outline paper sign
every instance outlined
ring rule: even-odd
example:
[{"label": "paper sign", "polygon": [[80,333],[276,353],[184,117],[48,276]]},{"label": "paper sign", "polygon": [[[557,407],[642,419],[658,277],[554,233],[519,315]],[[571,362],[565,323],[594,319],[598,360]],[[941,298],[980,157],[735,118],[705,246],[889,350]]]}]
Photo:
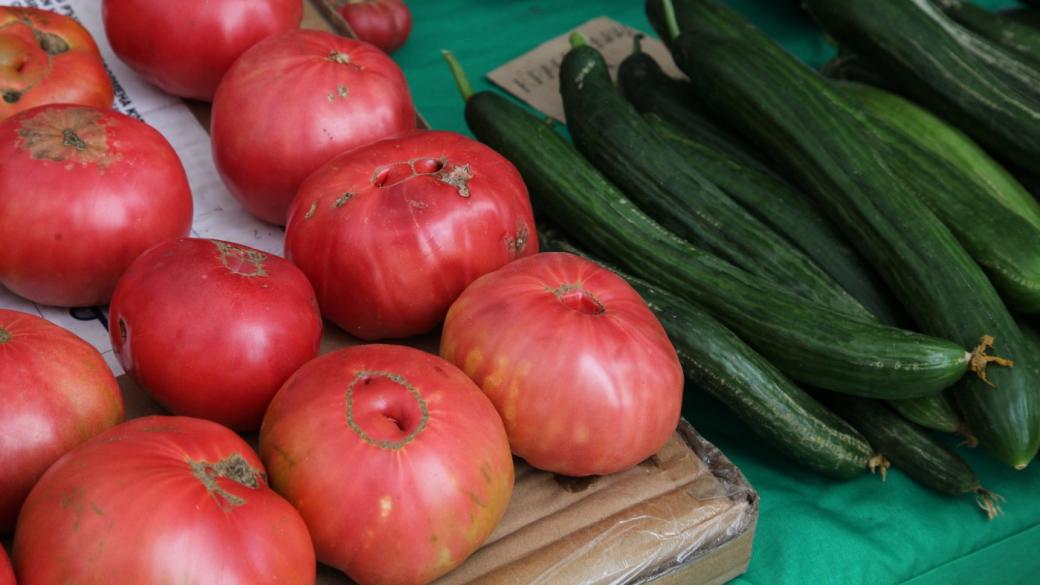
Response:
[{"label": "paper sign", "polygon": [[[565,122],[564,108],[559,90],[558,74],[563,57],[570,50],[569,37],[572,31],[545,42],[529,52],[490,72],[486,77],[493,82],[539,111],[561,122]],[[589,45],[595,47],[603,54],[612,78],[616,80],[618,65],[633,52],[633,38],[639,31],[606,17],[599,17],[585,23],[573,30],[584,36]],[[678,78],[684,77],[675,65],[666,46],[657,39],[646,36],[642,41],[642,50],[651,55],[668,75]]]},{"label": "paper sign", "polygon": [[[102,0],[0,0],[0,5],[39,8],[45,9],[75,18],[93,35],[113,80],[116,110],[142,120],[158,130],[172,145],[185,167],[193,194],[194,208],[193,236],[233,241],[276,254],[282,254],[284,230],[252,218],[228,192],[219,178],[212,158],[209,135],[181,99],[163,92],[137,76],[115,56],[105,36],[101,13]],[[106,307],[75,309],[39,306],[19,297],[0,286],[0,308],[14,309],[39,315],[75,333],[96,347],[117,375],[123,372],[109,342]]]}]

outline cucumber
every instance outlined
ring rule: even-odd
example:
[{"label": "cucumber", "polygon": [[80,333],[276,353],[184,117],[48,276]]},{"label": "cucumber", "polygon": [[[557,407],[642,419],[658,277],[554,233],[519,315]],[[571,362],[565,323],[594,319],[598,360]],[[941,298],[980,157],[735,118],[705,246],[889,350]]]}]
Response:
[{"label": "cucumber", "polygon": [[966,135],[925,109],[898,95],[866,84],[851,82],[838,82],[841,91],[852,98],[854,102],[895,129],[903,139],[923,147],[934,156],[938,156],[956,172],[964,172],[960,179],[970,180],[978,193],[982,193],[1026,219],[1036,228],[1040,230],[1040,202],[1002,166]]},{"label": "cucumber", "polygon": [[903,417],[921,426],[947,433],[961,433],[967,435],[969,444],[974,442],[974,438],[970,436],[954,406],[942,395],[927,399],[899,400],[888,401],[889,405]]},{"label": "cucumber", "polygon": [[906,94],[959,127],[1003,159],[1012,161],[1026,169],[1036,169],[1040,154],[1040,72],[1007,51],[966,30],[946,16],[929,0],[805,0],[804,4],[826,30],[848,49],[862,56]]},{"label": "cucumber", "polygon": [[635,51],[623,60],[618,69],[618,84],[626,98],[641,112],[655,114],[699,142],[740,162],[745,166],[752,167],[764,172],[770,172],[767,166],[759,160],[759,155],[750,144],[721,127],[698,111],[689,81],[675,79],[668,76],[650,55],[641,51],[640,42],[641,34],[635,37]]},{"label": "cucumber", "polygon": [[[985,177],[971,170],[974,165],[1003,171],[981,151],[963,150],[964,140],[951,142],[942,140],[942,122],[903,98],[868,86],[843,85],[842,90],[851,94],[856,104],[863,106],[876,120],[875,132],[896,153],[890,160],[901,178],[954,234],[967,251],[984,270],[1009,307],[1024,313],[1040,313],[1040,219],[1040,205],[1004,171],[1004,190],[988,184]],[[976,151],[981,158],[973,158]]]},{"label": "cucumber", "polygon": [[802,299],[743,272],[685,242],[646,216],[546,124],[510,101],[492,92],[472,93],[456,62],[453,68],[466,103],[465,118],[475,136],[505,156],[518,168],[540,212],[552,218],[585,248],[631,272],[703,306],[792,378],[831,390],[904,398],[935,394],[959,380],[970,366],[979,371],[980,355],[966,353],[962,347],[946,340],[857,320]]},{"label": "cucumber", "polygon": [[[839,479],[850,479],[880,464],[866,439],[846,422],[829,411],[806,392],[794,384],[773,365],[701,308],[642,280],[620,272],[608,266],[628,281],[640,294],[663,325],[678,353],[688,382],[703,389],[721,402],[769,445],[774,447],[796,462],[816,472]],[[551,230],[538,229],[542,248],[589,256]]]},{"label": "cucumber", "polygon": [[763,222],[794,244],[883,323],[895,326],[906,322],[907,318],[877,274],[848,243],[833,224],[808,197],[774,174],[748,166],[700,142],[653,114],[646,114],[645,119],[648,125],[675,150],[732,198]]},{"label": "cucumber", "polygon": [[968,424],[981,443],[996,458],[1020,469],[1027,465],[1040,447],[1040,378],[1021,332],[989,280],[952,234],[912,190],[924,188],[919,180],[909,184],[898,173],[902,153],[892,150],[877,132],[877,124],[820,75],[801,63],[730,10],[710,0],[682,0],[686,31],[673,41],[675,61],[684,71],[697,72],[699,99],[772,156],[811,194],[884,278],[922,331],[967,345],[983,337],[989,343],[995,336],[1002,355],[1017,362],[1016,368],[991,367],[987,378],[999,388],[995,392],[984,378],[968,377],[955,388],[955,396]]},{"label": "cucumber", "polygon": [[820,74],[833,79],[859,82],[892,91],[897,90],[889,84],[887,79],[875,70],[861,57],[853,53],[842,52],[826,63],[820,68]]},{"label": "cucumber", "polygon": [[[1033,8],[1023,7],[1006,10],[1000,13],[1003,17],[1034,28],[1040,28],[1040,11]],[[1040,8],[1040,3],[1034,5]]]},{"label": "cucumber", "polygon": [[751,274],[758,276],[819,304],[864,320],[874,320],[874,316],[795,246],[750,214],[700,172],[695,162],[662,139],[618,92],[612,82],[606,62],[600,53],[576,34],[571,37],[573,47],[563,58],[559,76],[568,128],[578,150],[637,205],[666,229],[704,250]]},{"label": "cucumber", "polygon": [[940,6],[947,15],[966,28],[1000,46],[1035,66],[1040,66],[1040,32],[1034,27],[1003,15],[961,0],[936,0],[936,4]]},{"label": "cucumber", "polygon": [[920,484],[942,493],[955,496],[973,493],[980,508],[992,519],[1001,512],[998,503],[1002,498],[982,488],[977,476],[965,460],[919,427],[905,420],[879,401],[848,396],[828,395],[822,397],[823,401],[865,435],[872,445],[894,465]]}]

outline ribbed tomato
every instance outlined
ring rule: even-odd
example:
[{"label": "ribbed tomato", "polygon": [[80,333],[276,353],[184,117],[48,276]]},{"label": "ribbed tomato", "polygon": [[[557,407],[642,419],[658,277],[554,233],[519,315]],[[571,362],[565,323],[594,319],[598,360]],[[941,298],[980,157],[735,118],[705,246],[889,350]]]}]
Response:
[{"label": "ribbed tomato", "polygon": [[315,30],[291,31],[261,42],[244,53],[225,75],[214,99],[211,124],[214,157],[219,173],[233,195],[257,218],[284,226],[289,205],[303,179],[330,159],[348,149],[415,128],[416,114],[402,71],[385,53],[366,43]]},{"label": "ribbed tomato", "polygon": [[400,338],[427,332],[442,320],[449,306],[469,283],[515,259],[535,253],[538,247],[530,201],[520,174],[510,162],[485,145],[453,132],[419,131],[405,136],[387,139],[341,154],[313,174],[301,187],[291,209],[285,244],[287,257],[304,271],[315,287],[323,314],[353,335],[363,339]]},{"label": "ribbed tomato", "polygon": [[104,360],[95,348],[72,333],[37,316],[15,311],[0,309],[0,471],[0,533],[13,529],[19,508],[32,487],[49,466],[73,447],[122,421],[124,408],[118,384]]},{"label": "ribbed tomato", "polygon": [[313,289],[302,272],[286,260],[242,245],[213,240],[185,238],[162,243],[146,251],[132,264],[118,284],[110,306],[111,342],[127,372],[164,407],[177,414],[209,419],[241,431],[258,429],[270,399],[297,368],[316,356],[323,326]]},{"label": "ribbed tomato", "polygon": [[675,350],[662,327],[640,296],[620,276],[572,254],[545,253],[513,262],[471,284],[453,304],[445,320],[441,344],[441,355],[463,369],[487,394],[503,418],[513,452],[535,467],[571,476],[613,473],[633,466],[657,452],[677,428],[682,403],[683,375]]},{"label": "ribbed tomato", "polygon": [[100,108],[111,108],[113,100],[113,87],[97,47],[89,32],[74,19],[46,10],[31,8],[0,7],[0,117],[0,121],[20,112],[45,104],[62,103],[78,104]]},{"label": "ribbed tomato", "polygon": [[341,5],[339,11],[356,35],[362,40],[370,43],[389,53],[395,51],[403,45],[411,32],[412,20],[410,11],[403,0],[340,0]]},{"label": "ribbed tomato", "polygon": [[121,424],[68,453],[47,471],[26,500],[15,534],[13,558],[20,585],[99,585],[103,584],[252,585],[314,584],[316,563],[307,528],[294,508],[268,487],[262,463],[243,438],[215,423],[191,418],[151,416]]},{"label": "ribbed tomato", "polygon": [[14,574],[6,553],[2,547],[0,547],[0,585],[16,585]]},{"label": "ribbed tomato", "polygon": [[0,283],[16,294],[42,304],[64,306],[106,305],[120,276],[136,257],[156,243],[187,234],[192,222],[192,196],[186,173],[175,151],[160,133],[144,123],[114,111],[71,105],[48,105],[18,114],[0,124],[0,232],[4,238],[0,250]]},{"label": "ribbed tomato", "polygon": [[299,27],[303,12],[302,0],[229,0],[211,1],[189,0],[104,0],[102,8],[106,34],[114,52],[133,70],[168,93],[182,97],[211,101],[223,75],[244,51],[265,38]]},{"label": "ribbed tomato", "polygon": [[329,353],[310,362],[293,375],[272,402],[260,431],[260,452],[269,469],[272,485],[299,509],[313,537],[319,561],[342,570],[361,585],[405,585],[427,583],[460,564],[485,540],[502,516],[510,498],[515,475],[503,424],[489,401],[461,371],[436,356],[406,347],[386,345],[364,345]]}]

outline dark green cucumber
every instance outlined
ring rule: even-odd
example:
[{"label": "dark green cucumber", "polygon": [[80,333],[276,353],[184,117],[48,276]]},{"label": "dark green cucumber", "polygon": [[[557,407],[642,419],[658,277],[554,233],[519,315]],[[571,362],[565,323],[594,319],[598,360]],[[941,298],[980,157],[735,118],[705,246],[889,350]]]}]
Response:
[{"label": "dark green cucumber", "polygon": [[935,394],[959,380],[969,367],[963,346],[941,339],[849,318],[844,314],[821,307],[745,273],[679,239],[644,214],[544,122],[503,97],[491,92],[470,93],[467,84],[460,81],[463,95],[468,97],[464,115],[473,134],[510,160],[520,171],[536,206],[587,249],[633,273],[702,305],[792,378],[832,390],[906,398]]},{"label": "dark green cucumber", "polygon": [[821,74],[832,79],[854,81],[886,89],[893,90],[887,79],[875,70],[861,57],[853,53],[842,52],[819,68]]},{"label": "dark green cucumber", "polygon": [[1020,58],[1036,66],[1040,66],[1040,31],[1034,27],[998,13],[961,0],[935,0],[945,13],[964,27],[1015,54]]},{"label": "dark green cucumber", "polygon": [[821,205],[883,277],[922,331],[969,345],[985,335],[996,337],[1001,355],[1016,361],[1015,368],[989,367],[988,377],[999,389],[995,391],[978,377],[966,377],[954,393],[970,428],[995,457],[1019,469],[1028,464],[1040,445],[1040,378],[1021,332],[989,280],[945,225],[922,203],[920,180],[908,185],[897,167],[902,154],[892,150],[876,132],[877,123],[824,79],[730,10],[711,0],[682,0],[685,32],[673,41],[675,61],[683,70],[697,73],[699,98],[782,164]]},{"label": "dark green cucumber", "polygon": [[[1006,18],[1022,24],[1036,28],[1040,28],[1040,11],[1033,8],[1025,7],[1021,7],[1003,11],[1002,10],[1001,15]],[[1034,5],[1040,8],[1040,2]]]},{"label": "dark green cucumber", "polygon": [[964,459],[928,434],[925,430],[905,420],[879,401],[848,396],[829,395],[821,397],[824,402],[866,436],[872,445],[895,466],[919,483],[942,493],[955,496],[971,493],[976,494],[976,501],[991,519],[999,513],[998,496],[982,488],[975,473]]},{"label": "dark green cucumber", "polygon": [[563,58],[559,76],[568,128],[575,144],[584,156],[646,213],[671,232],[735,266],[822,305],[865,320],[875,320],[874,316],[800,250],[749,213],[699,171],[695,162],[661,138],[617,91],[611,79],[606,62],[599,52],[575,34],[571,42],[576,45]]},{"label": "dark green cucumber", "polygon": [[971,181],[973,190],[985,195],[1026,219],[1036,228],[1040,230],[1040,202],[1002,166],[966,135],[925,109],[898,95],[870,85],[851,82],[838,82],[842,91],[874,116],[880,118],[891,126],[908,142],[912,142],[928,150],[932,155],[940,157],[950,167],[949,171],[963,175],[957,179]]},{"label": "dark green cucumber", "polygon": [[1040,160],[1040,72],[1007,51],[968,31],[950,19],[929,0],[806,0],[804,4],[826,30],[844,46],[863,57],[905,93],[962,129],[1000,157],[1028,169],[1036,169]]},{"label": "dark green cucumber", "polygon": [[[943,395],[927,398],[929,399],[895,400],[886,401],[890,406],[905,418],[921,426],[947,433],[956,433],[969,434],[953,404]],[[975,440],[969,436],[969,441]]]},{"label": "dark green cucumber", "polygon": [[[862,473],[876,463],[872,449],[865,439],[846,422],[829,411],[807,393],[795,385],[773,365],[700,307],[637,278],[618,272],[638,291],[662,323],[679,355],[687,380],[695,386],[703,389],[721,402],[769,444],[803,466],[831,477],[849,479]],[[542,248],[586,255],[551,231],[539,229]]]},{"label": "dark green cucumber", "polygon": [[879,277],[807,196],[774,174],[750,167],[700,142],[653,114],[644,116],[648,125],[676,151],[732,198],[763,222],[793,243],[884,324],[899,325],[907,319]]},{"label": "dark green cucumber", "polygon": [[[885,324],[894,325],[905,322],[906,318],[876,274],[845,241],[830,222],[801,193],[773,175],[743,166],[738,162],[692,140],[653,114],[648,114],[647,122],[677,149],[683,149],[687,158],[735,199],[750,209],[760,212],[760,218],[767,222],[772,219],[772,227],[792,240]],[[893,407],[918,424],[945,432],[955,432],[963,427],[959,417],[943,394],[893,402]]]},{"label": "dark green cucumber", "polygon": [[[960,143],[943,141],[936,129],[942,122],[903,98],[868,86],[843,86],[842,91],[847,92],[876,119],[876,133],[895,153],[890,160],[907,189],[913,191],[954,234],[971,256],[985,271],[1009,307],[1018,311],[1031,314],[1040,312],[1040,207],[1018,183],[1010,183],[1019,190],[989,186],[983,176],[969,170],[968,165],[975,164],[998,166],[982,152],[978,162],[957,147]],[[1033,218],[1024,216],[1031,211]],[[1006,180],[1013,181],[1005,172]]]},{"label": "dark green cucumber", "polygon": [[744,165],[768,172],[768,167],[759,159],[753,147],[745,141],[719,126],[697,110],[690,82],[673,78],[664,73],[659,64],[648,54],[640,51],[637,35],[635,51],[622,61],[618,69],[618,84],[626,98],[641,112],[656,114],[687,135],[701,143],[738,161]]}]

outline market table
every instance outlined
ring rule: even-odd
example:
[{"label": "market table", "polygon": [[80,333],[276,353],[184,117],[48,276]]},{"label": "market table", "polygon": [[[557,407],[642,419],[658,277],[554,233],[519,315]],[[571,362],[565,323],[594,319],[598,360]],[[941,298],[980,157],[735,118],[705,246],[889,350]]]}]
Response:
[{"label": "market table", "polygon": [[[1004,515],[989,523],[970,497],[950,498],[925,490],[894,469],[885,483],[869,475],[844,483],[823,479],[799,469],[753,436],[741,422],[695,388],[689,388],[683,414],[710,440],[717,444],[745,473],[761,495],[761,514],[749,572],[733,583],[761,585],[775,583],[852,584],[901,583],[924,584],[997,583],[1009,585],[1040,582],[1040,463],[1018,473],[1002,466],[980,453],[964,448],[958,449],[977,471],[985,487],[1005,496]],[[408,44],[395,55],[409,79],[417,106],[432,127],[468,133],[463,118],[463,106],[441,57],[440,49],[452,48],[479,90],[493,87],[482,77],[491,70],[595,16],[605,15],[649,33],[641,0],[539,0],[533,1],[411,0],[415,26]],[[811,65],[820,65],[835,52],[813,23],[797,10],[796,0],[729,0],[732,5]],[[1012,0],[978,1],[992,9],[1017,5]]]}]

